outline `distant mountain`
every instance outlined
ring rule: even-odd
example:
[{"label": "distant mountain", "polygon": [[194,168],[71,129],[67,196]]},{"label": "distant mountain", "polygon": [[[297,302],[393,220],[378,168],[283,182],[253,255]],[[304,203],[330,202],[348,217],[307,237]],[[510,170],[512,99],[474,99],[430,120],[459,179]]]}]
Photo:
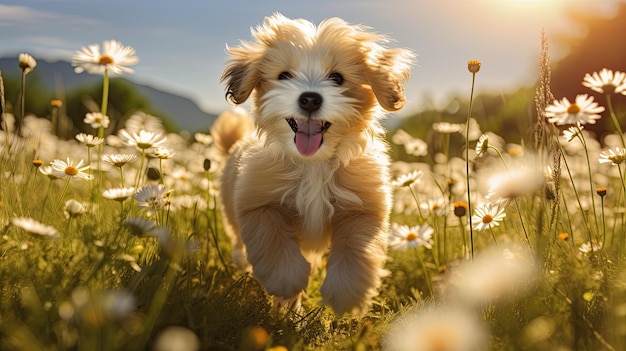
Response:
[{"label": "distant mountain", "polygon": [[[127,78],[120,78],[135,86],[138,91],[147,98],[154,109],[162,112],[165,116],[159,116],[173,121],[180,130],[196,131],[202,130],[206,131],[216,118],[216,114],[205,112],[191,99],[147,85],[137,83]],[[93,84],[98,84],[102,82],[102,76],[84,73],[80,74],[75,73],[73,68],[69,62],[61,61],[50,62],[37,58],[37,66],[31,74],[46,90],[54,91],[60,87],[67,92],[76,88]],[[10,58],[0,58],[0,69],[4,76],[17,76],[21,74],[18,64],[18,54]]]}]

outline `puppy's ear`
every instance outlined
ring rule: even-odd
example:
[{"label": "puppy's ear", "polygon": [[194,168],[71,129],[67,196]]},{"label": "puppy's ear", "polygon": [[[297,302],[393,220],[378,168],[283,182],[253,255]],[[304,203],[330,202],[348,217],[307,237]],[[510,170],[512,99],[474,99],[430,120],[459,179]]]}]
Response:
[{"label": "puppy's ear", "polygon": [[368,68],[365,74],[368,81],[378,101],[383,108],[388,111],[396,111],[402,108],[406,102],[405,95],[404,84],[409,78],[411,67],[415,57],[409,50],[398,48],[388,49],[375,45],[369,53],[367,64]]},{"label": "puppy's ear", "polygon": [[241,104],[246,101],[260,80],[260,72],[258,68],[258,61],[262,55],[256,50],[254,50],[252,46],[245,42],[241,47],[226,48],[229,56],[227,65],[221,77],[221,82],[226,82],[226,99],[236,104]]}]

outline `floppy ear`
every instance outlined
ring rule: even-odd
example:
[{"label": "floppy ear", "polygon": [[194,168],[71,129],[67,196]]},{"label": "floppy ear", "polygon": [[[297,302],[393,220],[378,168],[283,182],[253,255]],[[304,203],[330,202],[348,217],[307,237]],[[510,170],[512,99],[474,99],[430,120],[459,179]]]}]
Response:
[{"label": "floppy ear", "polygon": [[246,101],[260,80],[260,72],[258,68],[258,61],[261,55],[257,50],[253,50],[252,45],[248,43],[243,43],[241,47],[227,48],[229,56],[227,65],[221,77],[220,81],[226,83],[226,99],[236,104],[241,104]]},{"label": "floppy ear", "polygon": [[406,102],[404,86],[405,82],[409,79],[411,66],[415,57],[409,50],[399,48],[391,49],[383,48],[374,44],[367,61],[368,68],[365,75],[380,105],[387,111],[396,111],[402,108]]}]

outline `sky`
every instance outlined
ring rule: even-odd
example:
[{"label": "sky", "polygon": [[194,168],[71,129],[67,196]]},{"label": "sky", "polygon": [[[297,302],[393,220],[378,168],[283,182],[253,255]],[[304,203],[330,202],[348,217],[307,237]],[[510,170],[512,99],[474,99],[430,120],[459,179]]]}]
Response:
[{"label": "sky", "polygon": [[418,56],[406,88],[407,103],[400,116],[435,106],[442,107],[454,96],[469,96],[472,75],[467,71],[467,60],[479,60],[483,64],[476,78],[476,92],[505,93],[520,86],[531,86],[537,77],[542,30],[546,33],[553,62],[568,52],[561,39],[584,36],[584,28],[577,27],[567,16],[568,10],[578,10],[610,17],[624,0],[342,0],[295,1],[291,0],[214,0],[202,1],[180,0],[111,0],[103,1],[81,0],[3,0],[0,4],[0,57],[16,56],[21,52],[29,53],[39,60],[69,60],[81,47],[114,39],[134,48],[140,61],[130,79],[191,98],[204,110],[217,114],[231,106],[224,100],[224,86],[219,82],[226,58],[226,46],[237,46],[241,40],[250,40],[250,28],[262,22],[264,17],[279,12],[288,17],[306,19],[316,23],[328,17],[340,17],[351,23],[366,25],[395,40],[388,45],[408,48]]}]

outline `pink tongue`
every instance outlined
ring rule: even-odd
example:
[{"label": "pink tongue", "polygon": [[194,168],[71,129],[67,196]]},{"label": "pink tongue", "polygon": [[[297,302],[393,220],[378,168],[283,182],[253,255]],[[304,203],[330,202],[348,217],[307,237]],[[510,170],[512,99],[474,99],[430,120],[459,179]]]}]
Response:
[{"label": "pink tongue", "polygon": [[322,141],[322,136],[323,122],[316,120],[298,120],[297,125],[299,126],[295,136],[295,143],[298,150],[301,155],[307,157],[312,156],[320,148]]}]

